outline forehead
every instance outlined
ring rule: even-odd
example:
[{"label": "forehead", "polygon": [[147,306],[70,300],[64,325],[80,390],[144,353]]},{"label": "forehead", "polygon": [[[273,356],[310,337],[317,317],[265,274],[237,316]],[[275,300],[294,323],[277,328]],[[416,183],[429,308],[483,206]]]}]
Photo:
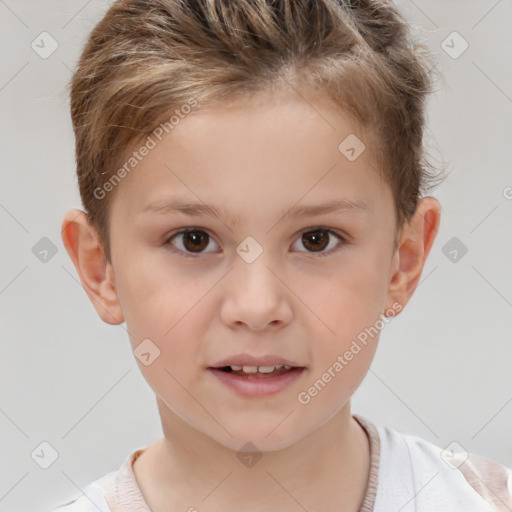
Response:
[{"label": "forehead", "polygon": [[309,97],[275,95],[259,98],[255,101],[200,109],[182,118],[170,131],[159,136],[150,135],[154,146],[123,182],[119,202],[130,206],[130,214],[140,213],[152,204],[163,203],[171,195],[179,194],[197,202],[212,202],[221,206],[228,204],[235,210],[262,214],[263,210],[272,209],[282,211],[283,207],[304,202],[332,201],[337,198],[365,202],[371,209],[383,207],[391,198],[373,160],[371,143],[350,118],[327,101]]}]

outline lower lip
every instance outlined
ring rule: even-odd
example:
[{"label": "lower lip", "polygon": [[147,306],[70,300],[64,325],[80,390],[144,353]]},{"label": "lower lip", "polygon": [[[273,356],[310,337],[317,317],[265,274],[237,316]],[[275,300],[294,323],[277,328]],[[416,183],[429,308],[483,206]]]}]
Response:
[{"label": "lower lip", "polygon": [[257,377],[252,375],[242,376],[217,369],[211,368],[207,369],[223,383],[238,393],[245,396],[252,397],[267,396],[276,394],[282,391],[292,384],[302,373],[305,368],[295,368],[281,375],[273,377]]}]

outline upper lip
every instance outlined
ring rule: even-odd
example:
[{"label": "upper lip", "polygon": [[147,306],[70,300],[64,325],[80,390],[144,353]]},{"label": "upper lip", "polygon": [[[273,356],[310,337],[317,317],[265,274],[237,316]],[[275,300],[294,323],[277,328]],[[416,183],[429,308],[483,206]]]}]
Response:
[{"label": "upper lip", "polygon": [[233,365],[240,366],[265,366],[286,365],[294,367],[303,367],[295,362],[276,355],[253,356],[248,354],[238,354],[226,358],[213,364],[211,367],[216,368],[220,368]]}]

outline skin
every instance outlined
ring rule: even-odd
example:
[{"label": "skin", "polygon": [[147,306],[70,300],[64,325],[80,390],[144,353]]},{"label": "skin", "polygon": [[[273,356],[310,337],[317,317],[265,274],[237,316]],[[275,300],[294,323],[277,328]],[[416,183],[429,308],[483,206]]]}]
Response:
[{"label": "skin", "polygon": [[[440,204],[433,196],[420,199],[414,218],[400,230],[398,247],[394,251],[395,218],[391,191],[375,170],[368,139],[366,150],[352,163],[337,148],[351,132],[366,141],[346,116],[319,97],[267,96],[263,101],[219,107],[190,114],[117,185],[111,212],[111,263],[106,260],[96,232],[80,209],[67,212],[62,224],[63,242],[77,270],[83,286],[101,319],[112,325],[126,322],[133,350],[147,337],[160,349],[160,356],[147,366],[137,360],[140,369],[156,396],[165,437],[152,444],[133,465],[141,491],[153,512],[193,508],[208,511],[240,509],[245,512],[268,510],[297,511],[300,503],[307,511],[358,511],[364,495],[369,471],[369,446],[365,433],[351,416],[350,399],[366,375],[377,348],[378,334],[306,405],[299,403],[297,394],[308,389],[345,352],[360,333],[391,311],[396,314],[405,306],[417,285],[440,223]],[[226,387],[206,369],[217,361],[242,352],[255,355],[274,354],[294,361],[307,368],[291,386],[272,397],[242,397]],[[184,199],[226,209],[240,217],[236,225],[224,210],[219,216],[142,212],[150,204],[164,201],[177,194]],[[360,199],[368,208],[298,218],[281,212],[305,205],[315,205],[339,198]],[[264,250],[250,265],[236,253],[237,246],[250,235]],[[250,440],[264,456],[251,468],[241,464],[236,453]],[[345,243],[332,234],[319,249],[302,231],[319,227],[343,234]],[[198,250],[183,234],[167,241],[182,228],[199,228],[207,241]]]}]

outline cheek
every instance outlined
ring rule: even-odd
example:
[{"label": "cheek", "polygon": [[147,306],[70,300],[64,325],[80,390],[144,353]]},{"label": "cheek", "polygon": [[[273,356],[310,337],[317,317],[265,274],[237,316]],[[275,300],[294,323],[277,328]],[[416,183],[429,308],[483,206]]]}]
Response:
[{"label": "cheek", "polygon": [[[127,272],[122,287],[124,299],[123,312],[126,307],[125,319],[130,336],[130,342],[141,371],[151,387],[158,394],[161,389],[172,395],[178,395],[182,392],[178,382],[185,382],[200,377],[200,370],[204,355],[204,335],[211,323],[211,297],[208,293],[219,278],[194,279],[184,273],[170,272],[169,267],[161,269],[152,264],[151,271],[136,269],[131,273]],[[150,365],[144,365],[144,358],[137,357],[141,352],[148,353],[158,355]],[[199,372],[194,376],[193,371]]]},{"label": "cheek", "polygon": [[324,423],[349,402],[365,377],[375,354],[377,337],[372,341],[363,343],[358,340],[348,343],[343,343],[339,350],[333,350],[323,361],[318,361],[310,373],[310,378],[305,380],[304,386],[296,397],[298,405],[305,418],[323,418]]},{"label": "cheek", "polygon": [[315,362],[311,369],[309,379],[307,378],[301,395],[297,397],[299,403],[308,407],[305,412],[316,410],[327,419],[337,412],[339,408],[348,402],[365,377],[372,362],[376,351],[380,332],[379,328],[381,320],[374,321],[367,312],[359,313],[352,302],[352,308],[347,308],[338,315],[338,323],[333,323],[336,332],[335,336],[320,338],[315,345]]},{"label": "cheek", "polygon": [[[133,321],[128,327],[130,334],[130,341],[141,373],[154,392],[168,404],[172,404],[176,411],[190,407],[190,396],[186,390],[192,382],[196,383],[203,377],[204,335],[208,327],[207,301],[199,301],[205,292],[198,294],[194,292],[186,293],[173,293],[169,287],[160,286],[151,290],[151,293],[139,293],[132,303]],[[143,354],[149,352],[150,356],[145,360]],[[144,363],[150,358],[150,364]]]},{"label": "cheek", "polygon": [[312,335],[315,339],[314,350],[314,363],[307,385],[312,387],[304,390],[309,398],[318,406],[334,413],[337,405],[345,403],[357,389],[367,373],[375,354],[380,333],[384,324],[380,316],[384,310],[386,282],[383,275],[384,265],[378,266],[374,256],[361,253],[361,257],[352,259],[345,266],[337,270],[331,268],[327,277],[312,282],[300,292],[316,315],[306,312],[311,317]]},{"label": "cheek", "polygon": [[210,286],[207,280],[191,276],[165,261],[165,257],[154,258],[150,260],[141,253],[141,257],[130,256],[131,263],[119,271],[119,283],[118,290],[128,329],[136,338],[145,337],[167,340],[173,333],[175,326],[192,315]]},{"label": "cheek", "polygon": [[338,270],[332,269],[324,276],[318,276],[314,279],[299,278],[296,283],[301,283],[297,294],[310,309],[307,313],[317,325],[317,332],[322,331],[327,339],[331,338],[338,345],[357,335],[361,330],[374,324],[378,319],[384,308],[386,293],[386,284],[383,272],[384,266],[379,267],[375,261],[367,261],[362,257],[349,262],[345,267]]}]

